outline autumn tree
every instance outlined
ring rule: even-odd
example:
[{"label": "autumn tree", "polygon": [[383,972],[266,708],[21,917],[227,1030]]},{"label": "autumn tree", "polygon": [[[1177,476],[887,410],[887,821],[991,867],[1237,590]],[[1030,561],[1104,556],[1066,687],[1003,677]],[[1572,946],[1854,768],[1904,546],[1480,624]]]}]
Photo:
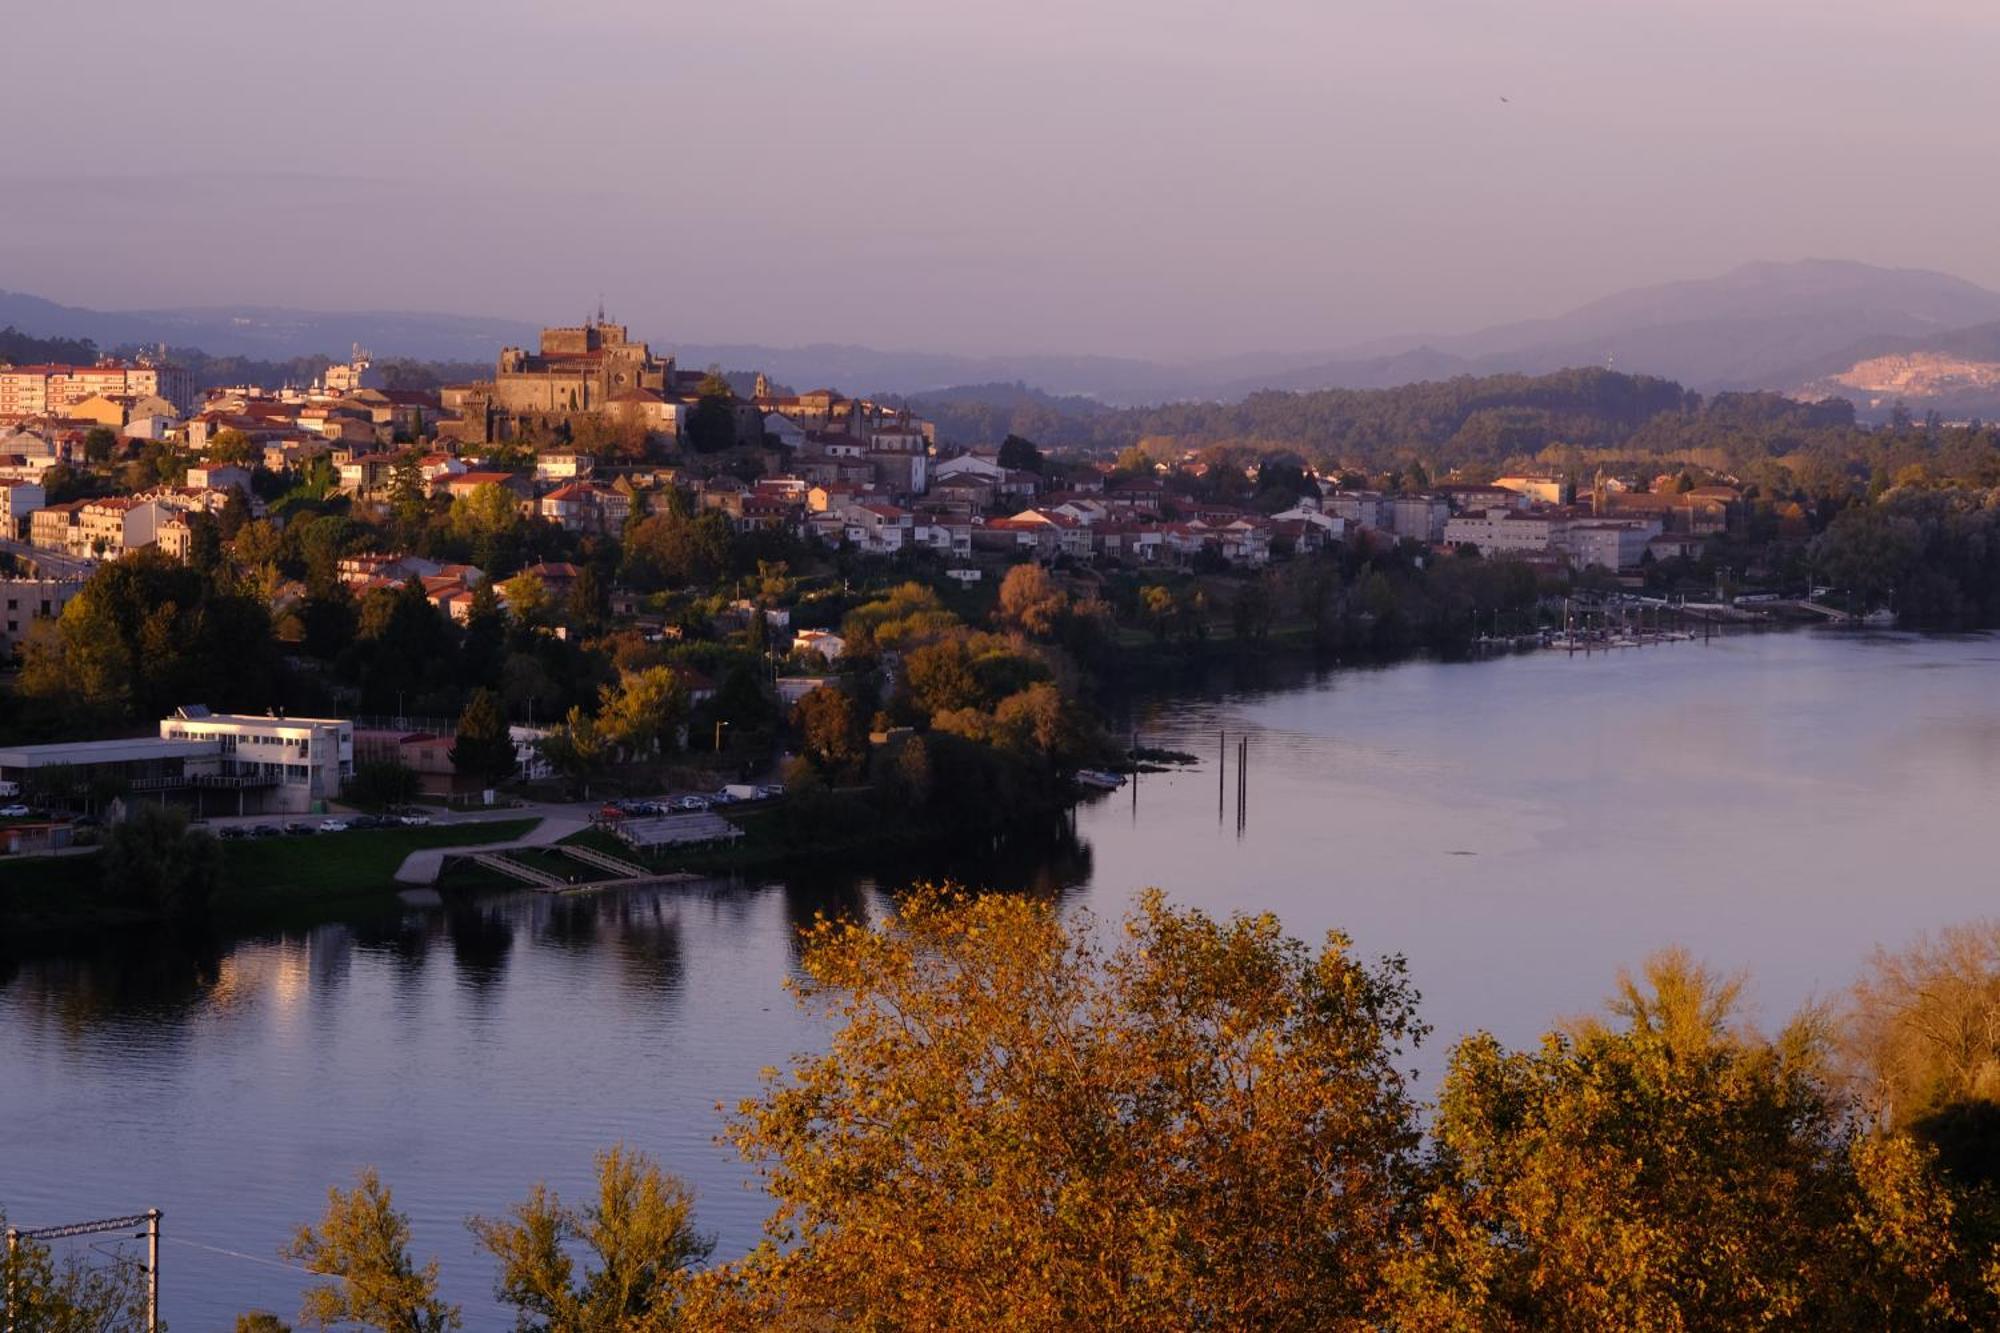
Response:
[{"label": "autumn tree", "polygon": [[[105,1333],[146,1327],[146,1283],[142,1267],[137,1263],[116,1261],[88,1263],[74,1253],[59,1263],[47,1247],[26,1236],[0,1247],[0,1327],[15,1333]],[[7,1230],[5,1214],[0,1212],[0,1234]]]},{"label": "autumn tree", "polygon": [[1002,622],[1032,637],[1047,638],[1053,636],[1068,607],[1068,596],[1053,584],[1045,568],[1036,563],[1030,562],[1014,566],[1008,572],[1001,585],[998,602],[998,614]]},{"label": "autumn tree", "polygon": [[1891,1127],[1907,1131],[1934,1145],[1955,1176],[1972,1184],[2000,1184],[2000,921],[1988,920],[1948,928],[1895,952],[1878,949],[1853,993],[1846,1026],[1849,1054],[1865,1081],[1867,1092]]},{"label": "autumn tree", "polygon": [[327,1211],[317,1226],[303,1227],[284,1250],[285,1256],[302,1264],[309,1272],[334,1280],[307,1289],[299,1321],[309,1327],[332,1328],[351,1323],[389,1333],[438,1333],[461,1326],[460,1310],[437,1297],[438,1265],[434,1259],[419,1269],[409,1255],[409,1220],[393,1208],[392,1194],[372,1168],[362,1171],[353,1190],[329,1189]]},{"label": "autumn tree", "polygon": [[[565,1204],[542,1184],[502,1219],[473,1218],[468,1224],[478,1242],[500,1262],[497,1296],[518,1311],[516,1329],[538,1333],[602,1333],[674,1327],[691,1268],[708,1258],[714,1243],[695,1229],[692,1219],[693,1195],[684,1182],[666,1174],[646,1155],[614,1147],[596,1158],[598,1194],[594,1204],[580,1208]],[[583,1251],[589,1265],[579,1275],[573,1249]]]},{"label": "autumn tree", "polygon": [[859,762],[863,752],[859,715],[851,696],[837,686],[822,685],[805,694],[794,707],[793,721],[800,734],[802,750],[809,761],[824,772],[839,773],[850,769]]},{"label": "autumn tree", "polygon": [[720,1326],[783,1328],[1274,1329],[1375,1328],[1388,1309],[1380,1273],[1405,1240],[1402,1198],[1419,1127],[1398,1064],[1420,1031],[1402,962],[1358,963],[1337,933],[1317,952],[1284,936],[1271,915],[1216,921],[1147,894],[1115,944],[1043,901],[915,887],[880,926],[821,920],[806,933],[799,992],[805,1005],[834,1023],[830,1051],[801,1060],[740,1109],[729,1136],[760,1167],[777,1202],[764,1247],[704,1283],[702,1318]]},{"label": "autumn tree", "polygon": [[1434,1173],[1421,1246],[1397,1264],[1404,1299],[1398,1323],[1410,1329],[1554,1330],[1748,1328],[1971,1327],[1980,1283],[1951,1235],[1951,1205],[1916,1144],[1865,1136],[1827,1077],[1828,1040],[1823,1016],[1808,1012],[1772,1040],[1760,1036],[1738,1017],[1741,979],[1721,978],[1671,950],[1647,961],[1642,980],[1621,976],[1609,1023],[1593,1019],[1548,1035],[1536,1051],[1510,1052],[1485,1034],[1466,1040],[1453,1052],[1434,1125]]}]

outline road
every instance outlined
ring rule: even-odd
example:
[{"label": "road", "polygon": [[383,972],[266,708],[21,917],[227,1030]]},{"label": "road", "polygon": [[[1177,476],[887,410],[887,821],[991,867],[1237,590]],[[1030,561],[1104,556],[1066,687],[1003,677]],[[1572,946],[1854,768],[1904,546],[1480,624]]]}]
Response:
[{"label": "road", "polygon": [[[521,810],[508,812],[516,818],[524,817],[531,811],[544,811],[541,822],[525,835],[506,842],[425,849],[409,853],[394,877],[400,884],[429,885],[436,883],[446,856],[458,856],[480,851],[493,851],[532,846],[549,846],[588,827],[588,818],[571,808],[553,807],[527,807]],[[455,825],[497,821],[477,820],[450,821]]]},{"label": "road", "polygon": [[0,550],[11,553],[21,560],[32,562],[42,576],[57,578],[87,578],[99,563],[92,559],[39,548],[17,540],[0,538]]}]

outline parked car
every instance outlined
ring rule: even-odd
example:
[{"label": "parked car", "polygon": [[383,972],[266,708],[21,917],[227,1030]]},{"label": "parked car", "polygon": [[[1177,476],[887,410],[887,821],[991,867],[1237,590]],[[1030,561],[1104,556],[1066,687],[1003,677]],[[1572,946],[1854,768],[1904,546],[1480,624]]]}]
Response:
[{"label": "parked car", "polygon": [[400,816],[400,823],[407,827],[426,827],[432,825],[432,819],[428,814],[412,813]]},{"label": "parked car", "polygon": [[364,814],[350,818],[347,822],[349,828],[360,830],[375,829],[385,826],[389,821],[373,815]]},{"label": "parked car", "polygon": [[317,831],[314,825],[301,821],[295,821],[285,825],[285,832],[290,835],[310,835]]},{"label": "parked car", "polygon": [[351,827],[348,822],[338,819],[325,819],[318,827],[320,833],[333,833],[346,831]]},{"label": "parked car", "polygon": [[28,818],[32,812],[29,806],[22,804],[11,804],[4,806],[0,806],[0,818]]},{"label": "parked car", "polygon": [[217,836],[222,839],[235,840],[250,837],[250,830],[238,825],[224,826],[217,830]]},{"label": "parked car", "polygon": [[706,798],[696,795],[689,795],[681,798],[677,803],[680,809],[687,811],[703,811],[708,809],[710,803]]},{"label": "parked car", "polygon": [[281,836],[284,830],[276,824],[260,824],[250,829],[250,835],[257,838],[265,838]]}]

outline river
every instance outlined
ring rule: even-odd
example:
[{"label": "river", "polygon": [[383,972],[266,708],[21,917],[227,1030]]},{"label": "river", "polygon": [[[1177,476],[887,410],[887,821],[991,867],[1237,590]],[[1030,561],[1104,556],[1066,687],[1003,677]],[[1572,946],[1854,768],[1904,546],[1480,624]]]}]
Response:
[{"label": "river", "polygon": [[[1188,682],[1134,708],[1141,742],[1199,753],[1201,763],[1085,804],[1073,843],[1022,866],[983,866],[961,873],[1033,886],[1112,918],[1147,884],[1210,911],[1273,910],[1300,936],[1345,929],[1364,953],[1406,953],[1435,1033],[1416,1059],[1427,1095],[1452,1038],[1482,1027],[1515,1044],[1602,1000],[1618,967],[1674,942],[1725,968],[1750,968],[1752,1004],[1772,1024],[1808,998],[1837,999],[1875,945],[1995,911],[1994,797],[2000,793],[2000,638],[1807,633],[1757,635],[1573,657],[1550,651],[1486,662],[1313,673],[1273,666]],[[755,1241],[767,1204],[734,1156],[716,1145],[717,1105],[754,1092],[761,1070],[818,1041],[780,986],[796,964],[795,929],[816,911],[879,912],[885,884],[800,878],[783,884],[717,884],[566,900],[516,893],[231,942],[203,958],[153,938],[0,970],[0,1202],[20,1226],[164,1209],[163,1313],[183,1333],[220,1328],[251,1306],[293,1314],[302,1278],[277,1260],[281,1242],[363,1164],[378,1165],[475,1330],[506,1326],[462,1219],[504,1209],[538,1179],[581,1197],[595,1149],[620,1141],[652,1153],[698,1186],[700,1218],[728,1257]],[[1238,820],[1236,738],[1248,738],[1244,812]],[[1218,734],[1231,754],[1218,784]]]}]

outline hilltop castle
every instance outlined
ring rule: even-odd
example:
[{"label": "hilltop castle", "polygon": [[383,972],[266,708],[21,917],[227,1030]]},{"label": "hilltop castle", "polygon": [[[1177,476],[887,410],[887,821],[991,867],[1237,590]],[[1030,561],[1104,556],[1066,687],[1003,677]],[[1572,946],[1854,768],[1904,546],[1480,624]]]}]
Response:
[{"label": "hilltop castle", "polygon": [[682,401],[696,391],[703,374],[678,372],[673,356],[655,357],[647,343],[632,340],[625,325],[608,323],[601,312],[585,325],[543,328],[537,352],[507,346],[501,351],[492,380],[448,387],[442,392],[444,407],[459,412],[466,425],[463,438],[472,443],[509,438],[523,419],[564,418],[578,414],[620,410],[634,411],[652,428],[678,434]]}]

